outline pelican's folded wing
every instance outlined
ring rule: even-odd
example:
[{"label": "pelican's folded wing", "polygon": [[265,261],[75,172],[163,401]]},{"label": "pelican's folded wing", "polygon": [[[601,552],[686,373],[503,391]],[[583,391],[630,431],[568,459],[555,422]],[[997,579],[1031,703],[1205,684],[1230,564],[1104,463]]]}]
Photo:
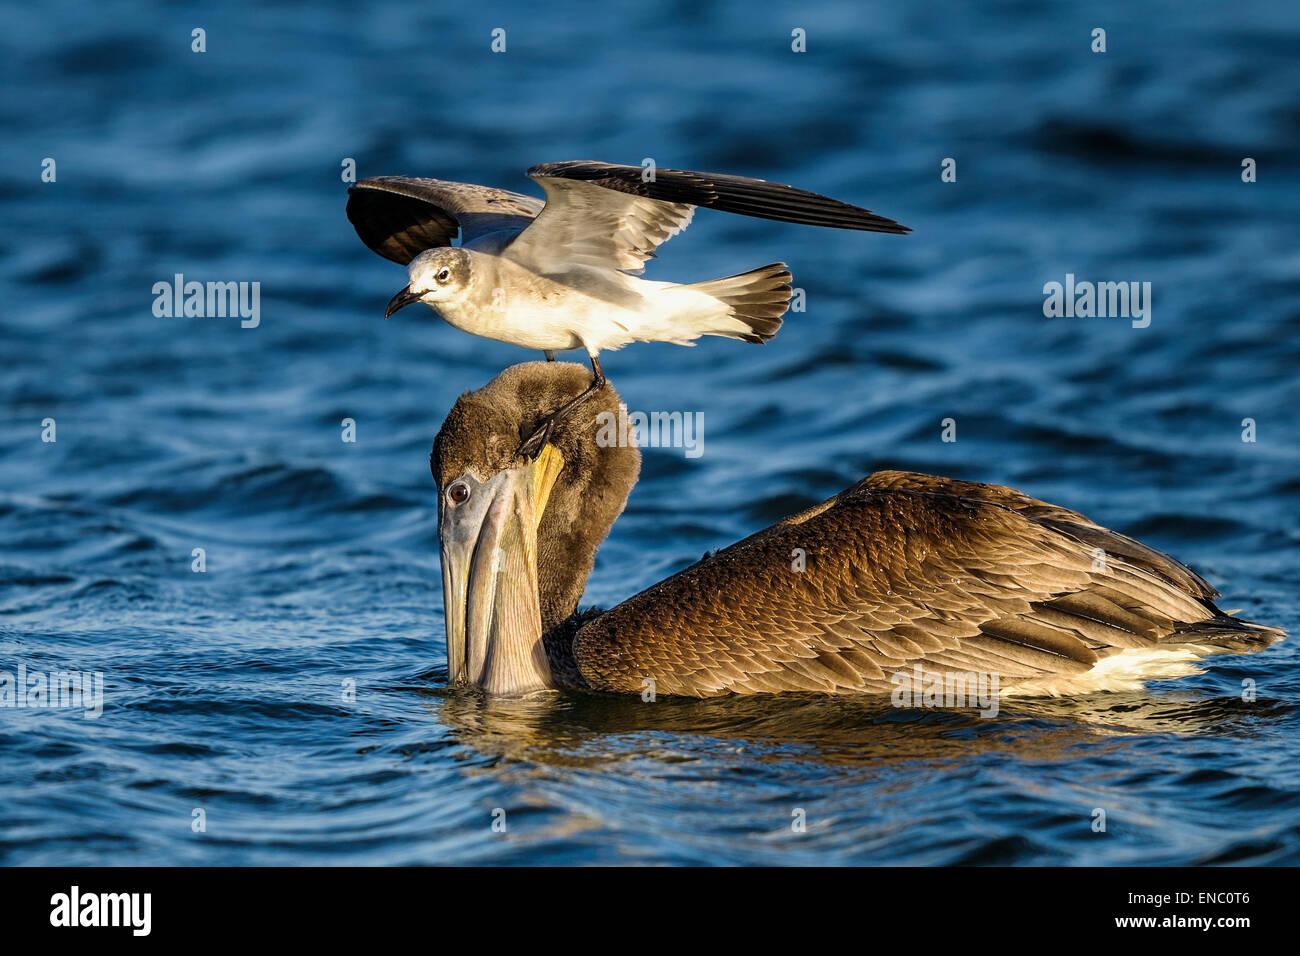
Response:
[{"label": "pelican's folded wing", "polygon": [[887,471],[870,477],[830,500],[739,542],[674,575],[581,626],[573,643],[574,656],[584,680],[595,689],[640,693],[651,679],[658,694],[693,696],[789,691],[890,692],[898,672],[997,674],[1002,687],[1039,678],[1082,674],[1118,650],[1168,643],[1201,643],[1234,650],[1255,650],[1280,638],[1282,632],[1223,616],[1210,601],[1214,592],[1193,572],[1167,556],[1072,513],[1002,487]]},{"label": "pelican's folded wing", "polygon": [[507,239],[526,227],[544,207],[541,199],[490,187],[426,178],[384,176],[365,179],[350,187],[346,213],[363,243],[382,256],[403,265],[427,249],[450,245],[459,233],[462,243],[467,243],[494,233],[503,233]]}]

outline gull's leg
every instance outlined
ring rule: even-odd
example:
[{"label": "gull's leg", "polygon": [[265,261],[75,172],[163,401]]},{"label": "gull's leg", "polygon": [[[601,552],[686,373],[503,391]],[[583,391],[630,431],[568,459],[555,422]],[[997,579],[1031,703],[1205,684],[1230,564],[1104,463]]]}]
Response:
[{"label": "gull's leg", "polygon": [[555,352],[552,350],[544,350],[545,360],[548,362],[555,362]]},{"label": "gull's leg", "polygon": [[528,438],[520,446],[517,455],[525,455],[535,460],[550,437],[557,424],[607,384],[596,353],[588,353],[594,371],[592,381],[588,388],[545,418]]}]

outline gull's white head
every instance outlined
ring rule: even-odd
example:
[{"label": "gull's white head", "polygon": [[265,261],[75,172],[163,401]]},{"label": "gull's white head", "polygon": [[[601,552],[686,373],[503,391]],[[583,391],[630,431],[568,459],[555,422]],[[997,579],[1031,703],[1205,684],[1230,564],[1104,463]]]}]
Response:
[{"label": "gull's white head", "polygon": [[407,305],[419,301],[431,306],[458,298],[469,285],[471,270],[470,253],[460,247],[441,247],[424,251],[415,257],[408,265],[408,286],[390,300],[385,314],[386,318]]}]

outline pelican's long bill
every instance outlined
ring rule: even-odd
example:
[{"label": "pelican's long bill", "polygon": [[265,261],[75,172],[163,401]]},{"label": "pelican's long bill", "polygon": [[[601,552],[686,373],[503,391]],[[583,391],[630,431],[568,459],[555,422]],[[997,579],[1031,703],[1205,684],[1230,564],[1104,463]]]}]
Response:
[{"label": "pelican's long bill", "polygon": [[471,493],[458,504],[443,494],[438,508],[445,613],[449,683],[467,683],[496,696],[515,696],[555,686],[542,642],[537,563],[537,530],[552,487],[565,462],[559,452],[548,443],[536,459],[519,468],[504,469],[481,483],[468,473],[453,483],[464,482]]}]

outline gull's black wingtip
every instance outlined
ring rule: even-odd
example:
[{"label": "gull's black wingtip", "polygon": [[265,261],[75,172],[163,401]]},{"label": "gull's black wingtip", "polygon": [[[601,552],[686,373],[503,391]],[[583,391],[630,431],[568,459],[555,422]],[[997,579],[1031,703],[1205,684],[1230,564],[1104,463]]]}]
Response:
[{"label": "gull's black wingtip", "polygon": [[881,217],[883,221],[873,227],[869,227],[871,231],[896,235],[906,235],[912,232],[912,228],[891,219],[887,219]]},{"label": "gull's black wingtip", "polygon": [[762,219],[833,228],[904,235],[910,228],[868,209],[781,183],[730,174],[709,173],[660,167],[648,170],[641,167],[590,160],[576,160],[538,164],[528,169],[528,175],[536,179],[558,178],[587,182],[601,187],[658,201],[697,206]]}]

